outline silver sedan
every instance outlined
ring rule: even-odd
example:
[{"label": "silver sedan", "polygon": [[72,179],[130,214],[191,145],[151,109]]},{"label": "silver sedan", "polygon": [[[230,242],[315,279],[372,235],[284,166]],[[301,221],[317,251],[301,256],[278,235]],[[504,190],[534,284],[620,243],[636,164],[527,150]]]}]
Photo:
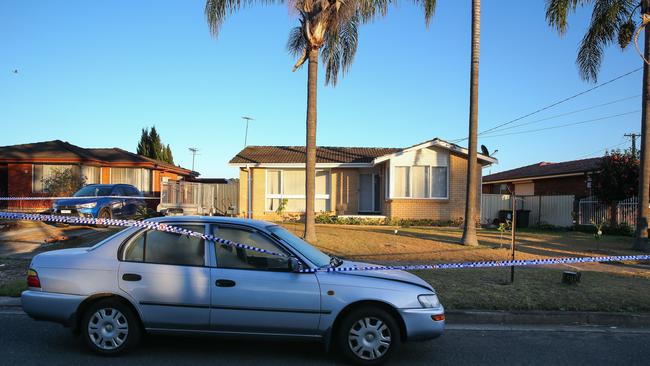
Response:
[{"label": "silver sedan", "polygon": [[145,333],[202,334],[229,336],[276,337],[321,341],[349,361],[360,364],[379,364],[396,352],[402,342],[439,337],[444,330],[444,311],[433,288],[417,276],[401,271],[353,271],[347,272],[307,271],[339,266],[349,267],[365,265],[328,256],[278,225],[261,221],[211,217],[167,217],[157,221],[283,254],[279,256],[206,241],[201,238],[135,227],[123,230],[90,248],[67,249],[38,254],[32,261],[28,276],[29,289],[22,293],[22,307],[34,319],[59,322],[72,328],[93,351],[102,354],[117,354],[132,348]]}]

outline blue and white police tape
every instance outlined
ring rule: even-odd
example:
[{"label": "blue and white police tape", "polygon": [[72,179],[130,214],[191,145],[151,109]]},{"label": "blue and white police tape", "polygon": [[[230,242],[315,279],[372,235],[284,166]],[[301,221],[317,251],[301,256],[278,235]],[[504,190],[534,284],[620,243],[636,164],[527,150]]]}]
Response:
[{"label": "blue and white police tape", "polygon": [[160,200],[160,197],[129,196],[81,196],[77,197],[71,196],[47,196],[45,197],[0,197],[0,201],[29,201],[52,200],[77,199],[96,199],[100,198],[123,199],[131,199],[154,200]]},{"label": "blue and white police tape", "polygon": [[[620,256],[585,257],[568,257],[522,260],[490,261],[450,263],[445,263],[426,265],[374,266],[330,267],[299,270],[304,273],[325,272],[379,271],[394,270],[420,270],[443,269],[474,268],[487,268],[563,264],[650,260],[650,255],[622,255]],[[209,234],[205,234],[154,221],[144,221],[109,219],[100,219],[69,216],[30,214],[7,212],[0,212],[0,219],[6,219],[53,222],[73,224],[108,225],[124,227],[138,227],[196,237],[212,242],[281,257],[288,257],[287,255],[224,239]]]},{"label": "blue and white police tape", "polygon": [[331,267],[319,269],[305,269],[300,272],[315,272],[319,271],[334,272],[367,271],[406,270],[454,269],[461,268],[485,268],[544,265],[604,262],[632,261],[641,260],[650,260],[650,255],[624,255],[620,256],[584,257],[568,257],[522,260],[488,261],[470,262],[450,263],[446,263],[427,265],[378,266]]},{"label": "blue and white police tape", "polygon": [[155,221],[145,221],[127,220],[111,219],[91,218],[70,216],[35,214],[31,214],[8,212],[0,212],[0,219],[7,219],[50,222],[72,224],[95,225],[105,225],[125,227],[138,227],[190,236],[225,245],[282,257],[287,257],[287,255],[248,245],[235,242],[225,239],[219,238],[213,235],[201,233]]}]

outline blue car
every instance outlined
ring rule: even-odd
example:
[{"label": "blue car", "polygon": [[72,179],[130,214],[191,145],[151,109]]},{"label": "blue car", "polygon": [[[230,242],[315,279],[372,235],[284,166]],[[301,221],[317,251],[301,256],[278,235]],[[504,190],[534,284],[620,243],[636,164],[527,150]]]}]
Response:
[{"label": "blue car", "polygon": [[73,195],[75,198],[60,199],[54,202],[52,210],[54,215],[74,216],[90,218],[100,218],[107,219],[111,218],[122,219],[129,219],[134,217],[140,208],[146,208],[146,203],[142,194],[136,187],[126,184],[91,184],[82,188]]}]

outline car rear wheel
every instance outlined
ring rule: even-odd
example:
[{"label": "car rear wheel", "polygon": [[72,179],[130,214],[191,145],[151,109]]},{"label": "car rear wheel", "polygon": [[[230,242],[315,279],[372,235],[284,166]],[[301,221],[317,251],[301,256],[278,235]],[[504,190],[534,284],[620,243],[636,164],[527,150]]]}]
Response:
[{"label": "car rear wheel", "polygon": [[94,352],[104,355],[116,355],[132,348],[139,342],[141,335],[141,330],[139,322],[136,316],[130,308],[120,301],[115,299],[101,300],[89,307],[84,314],[81,325],[82,335],[87,346]]},{"label": "car rear wheel", "polygon": [[370,307],[354,310],[345,316],[341,323],[336,336],[337,347],[347,361],[355,364],[364,365],[376,365],[381,363],[390,357],[401,344],[400,330],[396,320],[391,314],[379,308]]}]

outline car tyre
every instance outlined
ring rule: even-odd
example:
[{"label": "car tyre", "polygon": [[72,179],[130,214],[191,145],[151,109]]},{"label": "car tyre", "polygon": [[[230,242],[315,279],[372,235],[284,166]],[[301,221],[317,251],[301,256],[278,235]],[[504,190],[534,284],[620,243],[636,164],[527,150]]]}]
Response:
[{"label": "car tyre", "polygon": [[[99,212],[97,216],[98,219],[111,219],[112,217],[112,213],[110,209],[106,208],[102,208]],[[99,225],[98,223],[97,227],[105,228],[109,226],[107,225]]]},{"label": "car tyre", "polygon": [[359,365],[378,365],[390,358],[401,345],[401,338],[400,329],[394,316],[381,308],[371,307],[355,309],[343,317],[334,340],[336,348],[346,362]]},{"label": "car tyre", "polygon": [[118,299],[108,298],[97,302],[88,307],[84,313],[80,324],[81,334],[85,344],[94,352],[102,355],[109,356],[117,355],[126,352],[130,350],[138,344],[142,335],[141,325],[138,318],[131,308]]}]

